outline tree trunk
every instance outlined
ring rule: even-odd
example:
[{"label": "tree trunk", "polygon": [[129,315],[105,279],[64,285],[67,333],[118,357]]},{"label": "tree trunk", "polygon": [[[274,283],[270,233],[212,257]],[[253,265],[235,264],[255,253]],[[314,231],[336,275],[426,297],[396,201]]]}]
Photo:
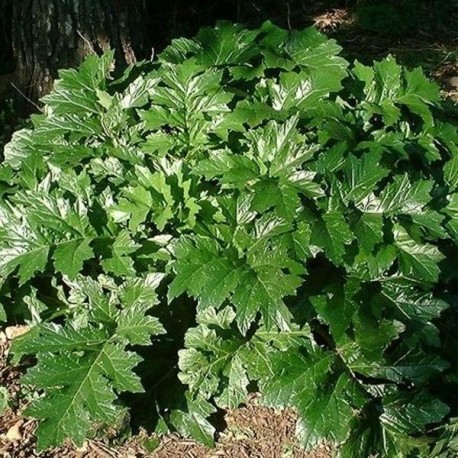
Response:
[{"label": "tree trunk", "polygon": [[34,102],[51,90],[58,69],[77,66],[86,55],[93,52],[99,53],[109,47],[115,50],[115,55],[118,66],[135,62],[137,57],[145,57],[143,48],[146,16],[144,0],[14,0],[13,5],[13,20],[12,39],[16,68],[16,83],[25,96]]}]

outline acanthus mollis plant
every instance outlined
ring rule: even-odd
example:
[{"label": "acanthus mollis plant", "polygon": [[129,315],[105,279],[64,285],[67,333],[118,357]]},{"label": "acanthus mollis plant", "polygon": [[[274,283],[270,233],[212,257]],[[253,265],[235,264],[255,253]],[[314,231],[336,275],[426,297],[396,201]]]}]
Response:
[{"label": "acanthus mollis plant", "polygon": [[26,354],[36,356],[37,364],[22,378],[41,392],[25,412],[40,420],[37,436],[40,449],[55,445],[68,438],[78,444],[128,412],[160,431],[175,430],[211,445],[215,429],[210,421],[218,410],[243,405],[250,390],[258,390],[267,406],[296,408],[300,416],[296,432],[307,449],[326,439],[342,457],[427,455],[437,428],[456,412],[456,344],[449,326],[456,311],[458,216],[458,133],[441,106],[438,89],[420,71],[401,68],[391,56],[369,67],[340,58],[340,46],[311,29],[289,33],[268,22],[255,31],[222,22],[214,28],[203,29],[195,39],[177,39],[153,62],[130,67],[121,78],[112,79],[113,54],[89,57],[78,70],[62,70],[52,93],[44,98],[45,114],[33,117],[34,128],[17,132],[7,148],[1,170],[0,292],[7,319],[21,319],[33,325],[30,332],[14,342],[15,360]]}]

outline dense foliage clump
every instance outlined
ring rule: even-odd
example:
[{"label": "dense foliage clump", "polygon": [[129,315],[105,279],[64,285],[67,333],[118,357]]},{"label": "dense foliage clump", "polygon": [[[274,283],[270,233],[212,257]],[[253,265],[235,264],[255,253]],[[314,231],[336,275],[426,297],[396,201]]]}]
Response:
[{"label": "dense foliage clump", "polygon": [[[6,150],[0,173],[0,278],[4,320],[23,320],[35,326],[14,344],[15,359],[32,354],[38,359],[22,381],[37,387],[42,395],[32,402],[27,413],[39,419],[38,444],[42,449],[71,438],[77,445],[107,424],[122,423],[129,407],[132,419],[160,431],[175,430],[211,445],[215,431],[211,421],[218,409],[235,407],[245,402],[249,391],[260,391],[266,405],[297,408],[301,419],[296,430],[306,448],[325,440],[334,443],[342,457],[403,456],[429,453],[437,426],[456,413],[457,345],[453,332],[456,303],[458,220],[458,133],[441,110],[438,88],[418,70],[404,70],[390,57],[370,67],[348,64],[339,54],[340,46],[311,29],[291,33],[268,23],[256,31],[221,22],[215,29],[203,29],[195,40],[177,39],[154,62],[133,66],[120,78],[112,79],[113,55],[90,56],[78,70],[62,70],[53,92],[44,98],[46,113],[33,118],[34,128],[17,132]],[[451,422],[433,453],[444,456],[455,430]]]}]

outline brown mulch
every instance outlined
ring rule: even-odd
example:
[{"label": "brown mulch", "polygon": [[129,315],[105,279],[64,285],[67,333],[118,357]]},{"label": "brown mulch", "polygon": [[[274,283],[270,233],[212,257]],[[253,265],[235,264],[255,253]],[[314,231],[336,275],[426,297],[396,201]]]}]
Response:
[{"label": "brown mulch", "polygon": [[199,458],[331,458],[331,446],[324,444],[310,452],[306,452],[300,448],[294,435],[295,425],[298,417],[292,410],[286,409],[281,411],[257,405],[257,398],[253,398],[249,404],[245,407],[234,410],[226,414],[227,429],[221,433],[215,449],[208,449],[191,441],[187,441],[174,436],[165,438],[153,456],[157,458],[172,458],[176,457]]},{"label": "brown mulch", "polygon": [[347,29],[354,25],[356,19],[354,15],[350,13],[347,9],[331,9],[312,16],[312,20],[315,26],[319,29],[324,33],[334,32],[340,29]]},{"label": "brown mulch", "polygon": [[[0,386],[7,389],[9,398],[8,407],[0,418],[0,458],[183,458],[331,458],[331,449],[326,443],[307,453],[299,446],[294,434],[297,417],[291,409],[277,410],[259,405],[259,396],[253,395],[247,406],[227,412],[225,417],[226,429],[220,433],[215,448],[209,448],[193,441],[174,435],[169,435],[158,439],[143,432],[129,439],[121,445],[110,444],[106,441],[88,440],[80,450],[69,445],[39,453],[35,450],[36,439],[34,435],[36,424],[34,420],[21,415],[33,393],[24,391],[19,384],[21,370],[7,365],[8,350],[11,340],[26,329],[19,327],[11,327],[0,330]],[[152,449],[151,444],[158,445],[154,450],[149,452],[144,448],[148,443]]]},{"label": "brown mulch", "polygon": [[458,61],[453,62],[447,62],[442,65],[434,72],[433,76],[435,80],[437,80],[443,89],[444,95],[449,98],[454,102],[458,102]]}]

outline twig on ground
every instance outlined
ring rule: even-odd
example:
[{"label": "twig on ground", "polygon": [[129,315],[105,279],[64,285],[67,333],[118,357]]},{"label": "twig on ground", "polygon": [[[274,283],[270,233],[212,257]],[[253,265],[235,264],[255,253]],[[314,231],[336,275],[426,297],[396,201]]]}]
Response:
[{"label": "twig on ground", "polygon": [[12,82],[11,81],[11,85],[23,98],[31,104],[37,109],[41,112],[44,112],[44,110],[38,105],[28,97]]}]

